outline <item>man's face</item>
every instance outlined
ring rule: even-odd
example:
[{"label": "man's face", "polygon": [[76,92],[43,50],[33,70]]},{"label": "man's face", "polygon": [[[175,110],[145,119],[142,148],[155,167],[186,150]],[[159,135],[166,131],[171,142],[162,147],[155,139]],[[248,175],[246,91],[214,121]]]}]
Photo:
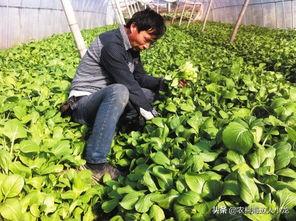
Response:
[{"label": "man's face", "polygon": [[134,50],[141,51],[145,49],[147,49],[155,42],[156,38],[155,36],[151,34],[152,30],[150,31],[142,31],[138,32],[136,25],[132,24],[130,27],[130,32],[128,36],[132,47]]}]

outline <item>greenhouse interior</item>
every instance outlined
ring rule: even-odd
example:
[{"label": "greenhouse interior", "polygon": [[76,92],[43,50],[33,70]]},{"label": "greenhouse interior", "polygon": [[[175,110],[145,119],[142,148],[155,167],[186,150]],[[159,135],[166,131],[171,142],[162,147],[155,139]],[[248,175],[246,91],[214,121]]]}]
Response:
[{"label": "greenhouse interior", "polygon": [[90,220],[133,221],[175,221],[296,221],[296,0],[50,0],[0,0],[0,193],[0,220],[27,221]]}]

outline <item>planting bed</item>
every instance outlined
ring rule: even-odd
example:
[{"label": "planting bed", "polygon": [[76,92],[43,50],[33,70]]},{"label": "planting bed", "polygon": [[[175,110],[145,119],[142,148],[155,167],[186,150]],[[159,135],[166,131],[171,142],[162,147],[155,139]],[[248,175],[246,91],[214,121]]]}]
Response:
[{"label": "planting bed", "polygon": [[[206,32],[200,33],[201,25],[195,24],[188,28],[170,26],[164,38],[160,39],[151,49],[143,53],[142,59],[147,71],[156,76],[162,76],[169,81],[169,88],[155,104],[160,116],[147,123],[143,132],[120,133],[115,137],[109,158],[111,163],[128,171],[128,175],[112,181],[107,175],[100,185],[94,182],[89,171],[79,169],[85,162],[82,157],[86,127],[72,122],[67,118],[61,118],[58,108],[68,95],[68,88],[75,72],[79,59],[70,34],[60,35],[0,52],[0,220],[103,220],[267,220],[295,220],[296,192],[296,88],[295,84],[296,66],[296,31],[273,30],[249,26],[241,29],[235,46],[228,43],[231,30],[230,26],[221,24],[208,24]],[[114,27],[105,27],[82,32],[88,44],[97,34]],[[187,87],[178,88],[179,79],[187,79]]]}]

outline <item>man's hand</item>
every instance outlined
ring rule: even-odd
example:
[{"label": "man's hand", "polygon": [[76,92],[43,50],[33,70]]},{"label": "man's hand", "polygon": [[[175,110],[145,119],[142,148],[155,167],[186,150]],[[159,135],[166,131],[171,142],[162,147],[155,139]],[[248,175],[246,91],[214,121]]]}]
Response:
[{"label": "man's hand", "polygon": [[159,91],[167,91],[169,87],[168,84],[169,86],[169,82],[166,80],[162,78],[160,78],[159,87]]},{"label": "man's hand", "polygon": [[154,108],[150,111],[147,111],[141,108],[140,109],[140,113],[145,119],[146,120],[150,120],[157,116],[158,114],[158,113]]}]

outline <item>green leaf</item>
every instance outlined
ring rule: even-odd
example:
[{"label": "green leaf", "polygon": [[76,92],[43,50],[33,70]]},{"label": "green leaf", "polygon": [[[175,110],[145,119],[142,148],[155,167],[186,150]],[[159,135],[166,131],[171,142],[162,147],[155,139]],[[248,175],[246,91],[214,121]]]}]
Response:
[{"label": "green leaf", "polygon": [[225,195],[236,196],[240,195],[240,187],[237,181],[235,180],[226,180],[224,183],[223,187],[223,191],[222,195]]},{"label": "green leaf", "polygon": [[38,146],[34,141],[28,140],[23,140],[19,145],[19,147],[20,151],[24,153],[39,152],[40,150],[39,144]]},{"label": "green leaf", "polygon": [[149,212],[149,217],[152,219],[150,220],[157,221],[161,221],[165,219],[165,215],[163,210],[158,206],[154,204],[155,205],[152,205]]},{"label": "green leaf", "polygon": [[188,99],[190,100],[187,100],[187,103],[180,103],[179,105],[180,109],[186,112],[193,112],[195,110],[195,106],[192,101],[193,100]]},{"label": "green leaf", "polygon": [[228,149],[234,150],[238,152],[238,153],[245,154],[249,152],[249,151],[252,147],[254,142],[254,138],[251,132],[246,128],[242,125],[236,122],[231,122],[223,131],[222,136],[223,142]]},{"label": "green leaf", "polygon": [[289,168],[283,168],[285,169],[278,170],[276,173],[277,175],[291,178],[296,179],[296,174],[295,170],[293,170]]},{"label": "green leaf", "polygon": [[169,165],[170,164],[170,160],[169,159],[163,152],[159,151],[155,152],[157,153],[153,153],[150,155],[152,160],[157,164],[165,166],[165,165]]},{"label": "green leaf", "polygon": [[289,139],[290,139],[294,142],[296,142],[296,130],[295,130],[291,127],[287,127],[286,130],[288,134]]},{"label": "green leaf", "polygon": [[32,174],[32,173],[31,169],[25,166],[20,162],[18,161],[17,161],[10,163],[9,168],[9,169],[13,174],[17,174],[25,178],[26,176],[26,178],[31,176]]},{"label": "green leaf", "polygon": [[30,207],[30,211],[33,216],[38,217],[39,217],[40,213],[39,206],[38,204],[32,204]]},{"label": "green leaf", "polygon": [[60,141],[59,141],[55,144],[54,144],[52,149],[51,150],[52,153],[56,156],[60,158],[63,156],[71,155],[72,151],[70,148],[70,144],[69,140],[62,140]]},{"label": "green leaf", "polygon": [[157,178],[158,182],[158,183],[162,189],[166,189],[170,188],[173,184],[173,179],[171,171],[161,166],[154,166],[152,169],[152,174]]},{"label": "green leaf", "polygon": [[117,193],[121,195],[130,193],[137,192],[137,191],[133,189],[130,185],[126,185],[128,186],[120,187],[116,189]]},{"label": "green leaf", "polygon": [[150,221],[151,220],[148,214],[147,213],[143,213],[141,216],[141,221]]},{"label": "green leaf", "polygon": [[249,213],[244,213],[244,217],[245,216],[251,220],[254,221],[271,221],[272,219],[272,215],[270,213],[266,213],[268,212],[268,208],[263,204],[258,202],[256,202],[251,204],[246,208],[248,212],[249,211],[251,212]]},{"label": "green leaf", "polygon": [[275,199],[279,208],[279,212],[280,211],[283,209],[291,209],[296,206],[296,193],[292,192],[289,190],[285,188],[285,189],[275,192]]},{"label": "green leaf", "polygon": [[293,152],[291,150],[291,145],[288,143],[280,143],[276,148],[276,155],[274,160],[275,162],[275,166],[276,170],[278,170],[284,168],[288,166],[291,160],[294,156]]},{"label": "green leaf", "polygon": [[5,150],[1,149],[0,152],[0,166],[5,172],[7,175],[9,168],[9,164],[12,160],[12,158],[10,154]]},{"label": "green leaf", "polygon": [[266,157],[265,149],[261,148],[258,148],[254,153],[249,155],[250,157],[250,163],[254,169],[255,169],[259,168],[264,161]]},{"label": "green leaf", "polygon": [[240,154],[234,151],[230,150],[227,153],[226,159],[231,162],[232,162],[236,165],[238,165],[242,163],[245,163],[245,161],[244,157]]},{"label": "green leaf", "polygon": [[128,210],[132,210],[134,207],[140,196],[144,194],[140,192],[132,192],[134,193],[130,193],[124,196],[124,197],[119,204],[125,209]]},{"label": "green leaf", "polygon": [[34,188],[38,190],[39,189],[41,189],[43,184],[44,184],[45,178],[46,177],[39,176],[35,176],[37,177],[33,177],[29,179],[26,179],[26,184],[32,185]]},{"label": "green leaf", "polygon": [[200,157],[202,161],[207,162],[211,162],[215,161],[220,153],[218,151],[216,152],[204,152],[199,154],[199,158]]},{"label": "green leaf", "polygon": [[9,120],[4,124],[3,133],[3,134],[9,138],[11,142],[14,142],[16,139],[21,138],[25,138],[27,137],[27,133],[25,129],[23,124],[18,120],[16,119],[12,119],[14,120]]},{"label": "green leaf", "polygon": [[191,209],[185,206],[183,206],[177,203],[175,203],[173,209],[176,219],[181,221],[182,220],[186,221],[191,219],[190,212],[191,214]]},{"label": "green leaf", "polygon": [[202,200],[201,195],[193,191],[189,191],[184,193],[183,193],[177,198],[177,202],[182,205],[187,206],[192,206],[194,205],[198,203],[196,202],[201,202]]},{"label": "green leaf", "polygon": [[250,204],[253,202],[257,201],[259,197],[259,191],[254,181],[245,174],[243,174],[239,173],[238,176],[239,183],[241,188],[240,195],[241,198],[245,203]]},{"label": "green leaf", "polygon": [[203,187],[202,193],[202,197],[205,198],[212,200],[214,200],[220,197],[223,191],[223,183],[221,181],[213,180],[208,180]]},{"label": "green leaf", "polygon": [[3,203],[0,204],[0,213],[1,215],[4,219],[16,221],[23,220],[21,208],[21,205],[18,199],[12,198],[13,199],[8,199]]},{"label": "green leaf", "polygon": [[148,212],[150,208],[153,204],[153,203],[150,199],[151,195],[147,194],[149,195],[141,196],[140,198],[136,204],[135,205],[136,212],[137,211],[141,213],[145,213]]},{"label": "green leaf", "polygon": [[179,194],[176,190],[172,189],[166,194],[161,194],[155,197],[152,197],[151,200],[156,203],[162,208],[165,209],[169,209],[174,201],[179,195]]},{"label": "green leaf", "polygon": [[204,122],[201,127],[203,131],[204,131],[209,134],[211,138],[215,138],[218,132],[219,131],[215,125],[212,117],[208,117]]},{"label": "green leaf", "polygon": [[242,118],[247,117],[251,115],[251,110],[246,108],[239,108],[237,109],[233,109],[232,112],[233,112],[233,116],[236,118]]},{"label": "green leaf", "polygon": [[119,215],[117,215],[113,217],[109,220],[112,221],[124,221],[124,219]]},{"label": "green leaf", "polygon": [[164,128],[164,118],[157,117],[155,118],[154,118],[150,121],[157,126],[157,127]]},{"label": "green leaf", "polygon": [[174,113],[176,113],[177,109],[176,105],[174,103],[170,102],[169,102],[167,106],[164,108],[168,111]]},{"label": "green leaf", "polygon": [[55,198],[53,195],[48,195],[46,196],[45,197],[43,203],[45,207],[44,210],[44,212],[47,216],[47,214],[52,213],[55,211],[56,211],[57,205],[56,206],[54,202]]},{"label": "green leaf", "polygon": [[119,200],[117,199],[111,199],[113,200],[105,201],[103,202],[102,207],[102,208],[105,213],[109,213],[115,208],[116,208],[119,202]]},{"label": "green leaf", "polygon": [[191,190],[197,193],[201,194],[202,192],[203,186],[205,183],[205,181],[203,177],[197,174],[191,173],[186,173],[185,176],[185,181],[188,186],[190,189]]},{"label": "green leaf", "polygon": [[218,165],[217,165],[212,168],[214,171],[226,171],[230,173],[230,169],[228,164],[227,163],[223,163]]},{"label": "green leaf", "polygon": [[147,186],[150,192],[154,192],[158,190],[157,185],[156,187],[155,183],[152,178],[149,171],[146,171],[143,177],[143,184]]},{"label": "green leaf", "polygon": [[24,185],[24,180],[21,176],[17,175],[9,175],[6,179],[2,184],[1,186],[1,190],[4,196],[9,198],[14,197],[20,194],[21,191]]},{"label": "green leaf", "polygon": [[187,120],[187,124],[190,125],[197,133],[199,130],[200,125],[201,127],[202,119],[202,113],[198,112],[196,112],[195,111],[194,116]]},{"label": "green leaf", "polygon": [[25,106],[15,106],[13,109],[15,115],[19,120],[23,120],[22,119],[26,114],[27,111]]}]

